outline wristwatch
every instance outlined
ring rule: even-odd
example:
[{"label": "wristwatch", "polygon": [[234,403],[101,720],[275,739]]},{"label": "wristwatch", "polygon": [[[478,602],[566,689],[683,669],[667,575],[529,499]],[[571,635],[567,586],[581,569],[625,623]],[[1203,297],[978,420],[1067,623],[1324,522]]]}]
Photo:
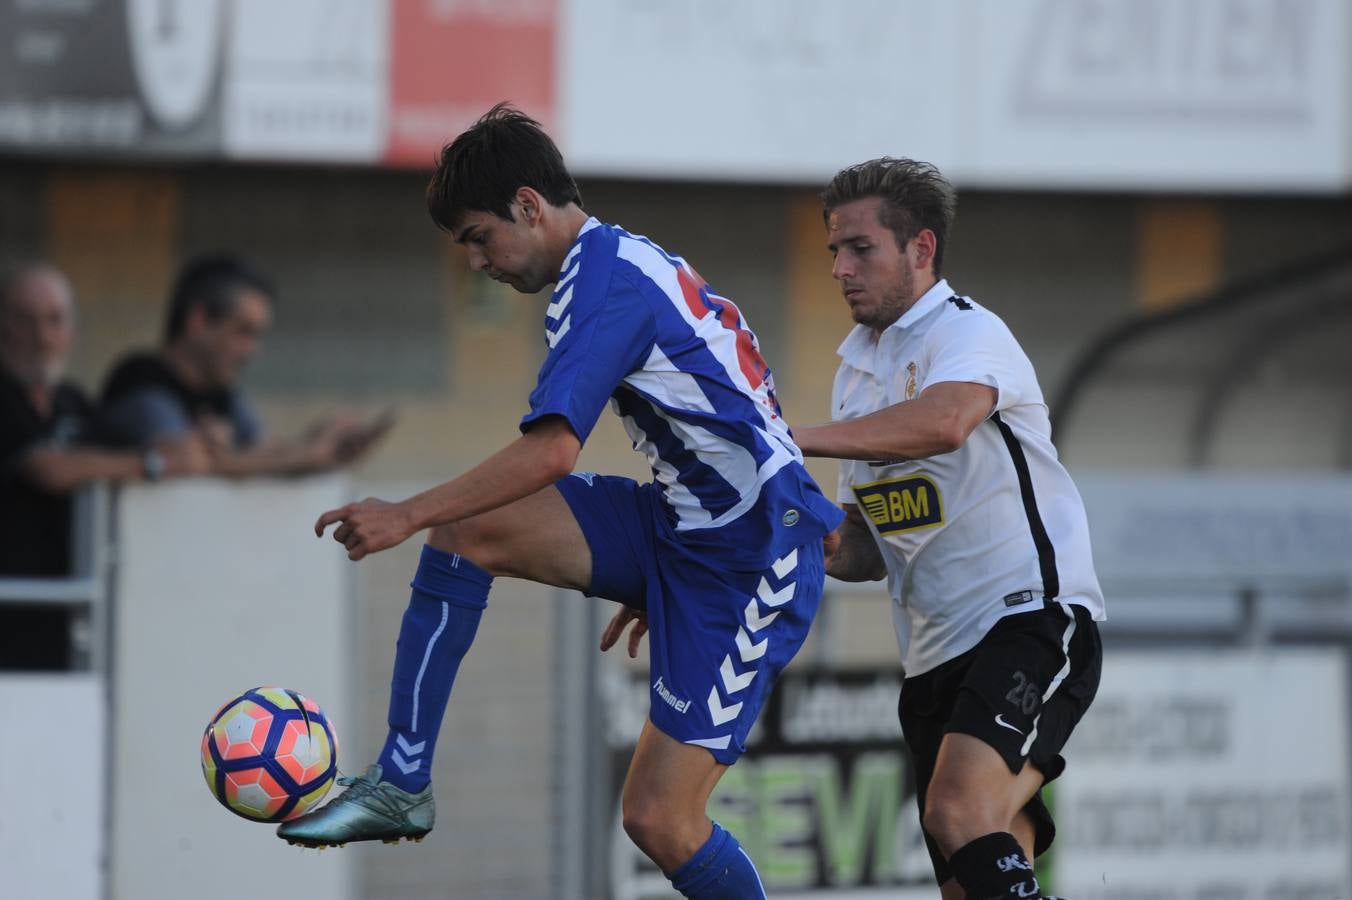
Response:
[{"label": "wristwatch", "polygon": [[167,461],[161,452],[154,448],[149,448],[142,457],[142,472],[147,481],[157,481],[164,475],[167,467]]}]

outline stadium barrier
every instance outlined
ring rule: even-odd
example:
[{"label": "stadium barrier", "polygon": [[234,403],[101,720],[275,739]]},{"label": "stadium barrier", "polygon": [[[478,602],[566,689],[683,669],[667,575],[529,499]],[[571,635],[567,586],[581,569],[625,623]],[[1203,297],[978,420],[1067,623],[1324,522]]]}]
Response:
[{"label": "stadium barrier", "polygon": [[106,637],[111,494],[102,486],[84,490],[75,497],[72,519],[72,574],[66,578],[0,578],[0,603],[26,607],[51,605],[66,608],[77,625],[72,636],[73,668],[60,672],[0,671],[0,799],[0,880],[8,897],[99,897],[103,892],[106,796]]},{"label": "stadium barrier", "polygon": [[314,697],[336,722],[346,722],[351,706],[345,664],[351,657],[349,571],[341,554],[305,536],[315,511],[339,505],[348,494],[343,479],[327,477],[295,481],[229,482],[205,479],[95,491],[82,501],[77,521],[77,572],[70,580],[0,580],[0,601],[68,603],[86,610],[91,624],[87,669],[54,675],[12,674],[0,679],[0,704],[6,723],[0,730],[0,879],[5,897],[236,898],[241,892],[279,896],[319,895],[340,900],[354,895],[353,855],[300,852],[275,838],[272,827],[236,818],[216,803],[204,783],[197,755],[203,729],[221,703],[251,687],[274,683]]}]

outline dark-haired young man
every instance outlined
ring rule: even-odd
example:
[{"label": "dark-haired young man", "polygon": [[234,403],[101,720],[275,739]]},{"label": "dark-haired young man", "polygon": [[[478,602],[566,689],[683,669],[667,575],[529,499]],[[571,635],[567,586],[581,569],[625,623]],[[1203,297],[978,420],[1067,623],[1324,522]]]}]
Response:
[{"label": "dark-haired young man", "polygon": [[174,285],[167,313],[163,347],[157,352],[133,353],[119,362],[105,380],[99,411],[99,437],[116,445],[146,448],[189,435],[198,435],[212,449],[212,473],[229,476],[297,474],[323,470],[350,462],[366,452],[382,434],[387,423],[358,424],[338,417],[319,423],[297,441],[266,437],[261,422],[238,383],[244,369],[259,350],[272,318],[275,292],[269,280],[240,261],[227,256],[195,258],[183,267]]},{"label": "dark-haired young man", "polygon": [[1051,442],[1048,415],[1031,363],[999,317],[951,288],[939,275],[956,204],[953,189],[932,165],[883,157],[840,171],[821,196],[834,273],[856,325],[842,345],[832,404],[835,423],[801,429],[796,435],[804,454],[842,459],[838,495],[847,517],[828,547],[827,573],[850,582],[888,578],[905,673],[899,708],[904,736],[915,760],[919,803],[926,840],[944,900],[1042,897],[1030,861],[1050,844],[1055,829],[1039,790],[1065,768],[1059,751],[1096,693],[1102,655],[1095,621],[1104,618],[1104,601],[1093,569],[1084,507]]},{"label": "dark-haired young man", "polygon": [[[387,741],[378,761],[335,802],[278,828],[282,838],[308,845],[421,836],[433,826],[429,763],[457,667],[472,641],[493,577],[507,574],[617,600],[629,609],[608,633],[608,643],[630,619],[650,629],[651,707],[624,786],[623,817],[625,830],[688,898],[763,897],[756,869],[735,839],[705,815],[707,799],[726,767],[734,762],[778,672],[802,644],[821,595],[823,539],[842,517],[806,473],[776,400],[769,369],[735,304],[714,292],[687,263],[645,239],[590,218],[556,147],[534,120],[500,105],[445,149],[427,194],[433,219],[467,249],[472,267],[527,294],[555,284],[545,315],[548,350],[519,438],[464,475],[397,504],[370,499],[322,514],[315,531],[337,524],[334,536],[356,560],[431,528],[398,638]],[[606,404],[614,409],[655,473],[651,484],[572,471],[581,447]]]}]

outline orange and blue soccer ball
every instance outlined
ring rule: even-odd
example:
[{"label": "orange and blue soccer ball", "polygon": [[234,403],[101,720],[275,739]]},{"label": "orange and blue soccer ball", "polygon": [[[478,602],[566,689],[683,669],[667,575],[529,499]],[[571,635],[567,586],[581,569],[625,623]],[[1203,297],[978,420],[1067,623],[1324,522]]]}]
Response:
[{"label": "orange and blue soccer ball", "polygon": [[299,816],[314,806],[330,788],[337,774],[337,743],[332,724],[315,702],[294,691],[276,687],[256,687],[223,704],[206,727],[201,744],[201,761],[204,778],[216,799],[233,812],[252,821],[279,822]]}]

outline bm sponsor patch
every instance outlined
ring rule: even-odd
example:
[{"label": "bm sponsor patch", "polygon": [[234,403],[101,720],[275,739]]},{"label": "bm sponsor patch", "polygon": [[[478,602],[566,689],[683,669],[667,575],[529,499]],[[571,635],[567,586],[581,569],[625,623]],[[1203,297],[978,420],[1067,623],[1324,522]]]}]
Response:
[{"label": "bm sponsor patch", "polygon": [[853,486],[860,506],[882,534],[911,530],[942,524],[943,520],[940,494],[934,482],[926,476],[911,476]]}]

